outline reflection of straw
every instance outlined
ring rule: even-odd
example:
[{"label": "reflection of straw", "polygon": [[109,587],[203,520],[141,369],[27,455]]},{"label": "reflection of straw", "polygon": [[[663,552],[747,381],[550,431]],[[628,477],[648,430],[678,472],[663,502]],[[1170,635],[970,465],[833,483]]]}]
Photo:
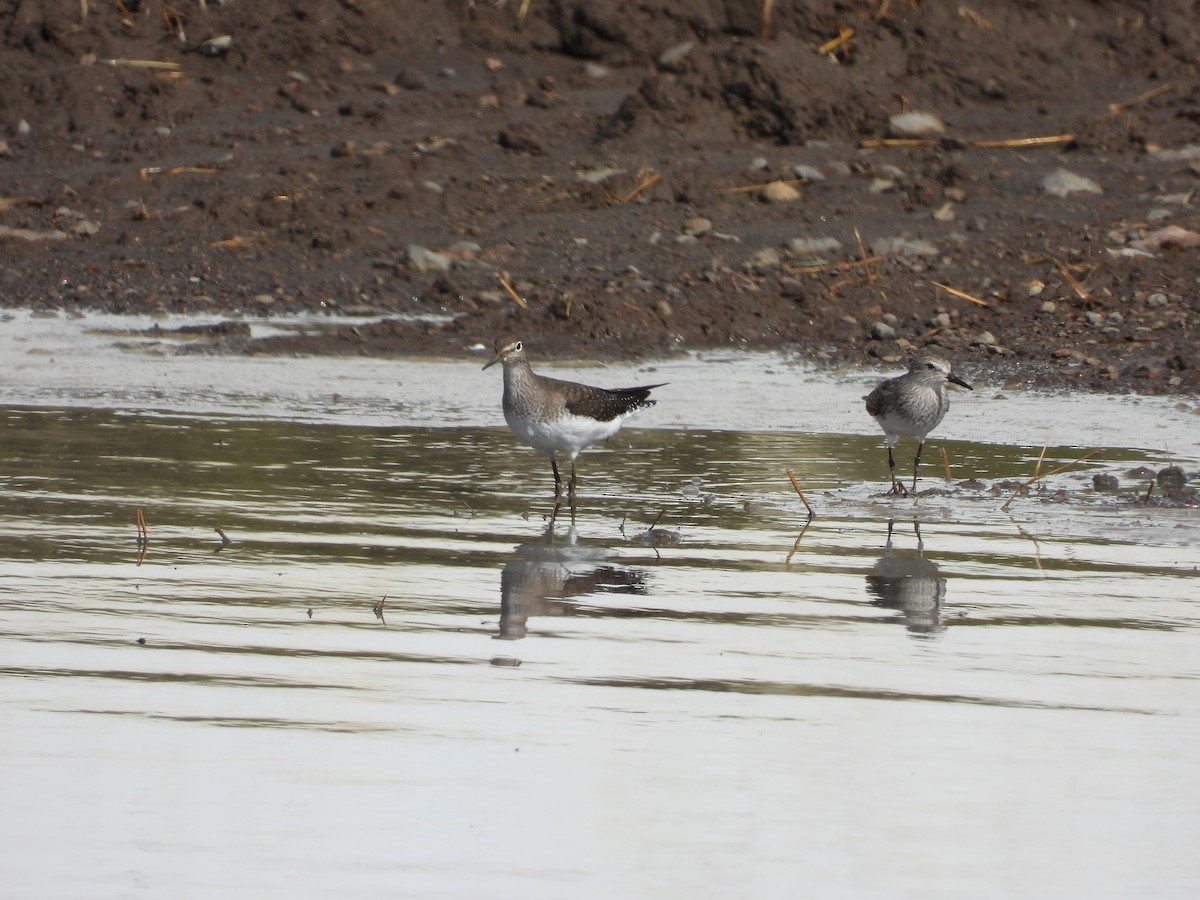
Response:
[{"label": "reflection of straw", "polygon": [[1040,558],[1040,544],[1037,538],[1029,533],[1010,517],[1020,536],[1030,541],[1034,544],[1035,550],[1034,557],[1036,566],[1044,579],[1045,575]]},{"label": "reflection of straw", "polygon": [[140,567],[144,561],[148,547],[148,532],[142,508],[138,507],[136,510],[137,542],[138,552],[136,560],[136,565]]},{"label": "reflection of straw", "polygon": [[800,531],[795,541],[792,549],[787,556],[785,560],[785,568],[790,567],[792,558],[798,550],[801,542],[811,524],[814,516],[810,514]]}]

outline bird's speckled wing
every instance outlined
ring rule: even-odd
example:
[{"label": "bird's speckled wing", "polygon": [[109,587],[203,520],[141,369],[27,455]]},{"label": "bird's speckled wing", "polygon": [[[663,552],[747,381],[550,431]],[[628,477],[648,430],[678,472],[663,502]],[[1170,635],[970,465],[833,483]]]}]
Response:
[{"label": "bird's speckled wing", "polygon": [[572,415],[583,416],[602,422],[607,422],[639,409],[653,405],[655,401],[647,399],[651,390],[663,385],[660,384],[629,388],[608,389],[589,386],[572,382],[558,381],[553,385],[563,396],[565,410]]}]

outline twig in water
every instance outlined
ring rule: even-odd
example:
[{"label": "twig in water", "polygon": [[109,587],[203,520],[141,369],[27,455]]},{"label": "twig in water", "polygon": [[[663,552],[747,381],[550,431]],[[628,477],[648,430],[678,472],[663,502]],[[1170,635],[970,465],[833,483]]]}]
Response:
[{"label": "twig in water", "polygon": [[792,485],[808,512],[810,519],[815,517],[815,512],[810,504],[807,500],[794,475],[790,468],[786,468],[785,471]]},{"label": "twig in water", "polygon": [[950,482],[952,478],[950,465],[947,452],[944,447],[939,447],[944,467],[946,481]]},{"label": "twig in water", "polygon": [[1013,493],[1000,509],[1003,511],[1007,511],[1010,505],[1020,492],[1034,483],[1042,479],[1061,472],[1074,466],[1101,453],[1102,449],[1095,449],[1073,461],[1065,464],[1043,474],[1036,474],[1022,483]]},{"label": "twig in water", "polygon": [[221,527],[215,527],[214,530],[221,538],[221,543],[216,548],[214,552],[220,552],[232,544],[232,540],[227,535]]},{"label": "twig in water", "polygon": [[386,627],[387,625],[384,615],[384,606],[387,599],[387,595],[384,595],[378,602],[373,605],[372,610],[377,619]]},{"label": "twig in water", "polygon": [[1147,488],[1142,500],[1143,506],[1148,506],[1155,483],[1155,479],[1151,478],[1147,486]]}]

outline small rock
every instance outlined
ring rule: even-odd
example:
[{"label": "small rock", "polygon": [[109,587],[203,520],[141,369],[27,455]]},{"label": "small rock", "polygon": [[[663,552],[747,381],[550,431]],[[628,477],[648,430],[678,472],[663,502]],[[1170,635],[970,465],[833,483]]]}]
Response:
[{"label": "small rock", "polygon": [[984,330],[978,334],[972,343],[986,347],[996,345],[998,342],[995,336],[990,331]]},{"label": "small rock", "polygon": [[944,133],[945,127],[939,118],[934,114],[917,111],[911,111],[895,115],[889,118],[889,130],[894,137],[905,138],[925,137]]},{"label": "small rock", "polygon": [[335,143],[330,150],[330,156],[333,158],[346,158],[355,156],[357,152],[357,146],[354,140],[350,139],[343,139]]},{"label": "small rock", "polygon": [[1144,466],[1140,466],[1129,470],[1124,473],[1127,478],[1138,480],[1145,480],[1154,479],[1157,473],[1148,467]]},{"label": "small rock", "polygon": [[1117,478],[1111,474],[1101,473],[1097,473],[1092,477],[1093,488],[1098,491],[1112,492],[1119,490],[1119,482]]},{"label": "small rock", "polygon": [[496,141],[502,148],[512,151],[537,156],[544,155],[545,151],[537,135],[537,131],[530,125],[516,124],[503,129],[497,134]]},{"label": "small rock", "polygon": [[1179,491],[1183,489],[1187,479],[1182,469],[1177,466],[1169,466],[1159,471],[1156,476],[1156,482],[1159,487],[1166,491]]},{"label": "small rock", "polygon": [[876,340],[884,341],[893,340],[896,336],[896,332],[895,328],[883,321],[877,321],[871,325],[871,337]]},{"label": "small rock", "polygon": [[407,262],[415,269],[420,272],[444,272],[450,269],[452,261],[449,255],[414,244],[410,244],[407,248]]},{"label": "small rock", "polygon": [[765,186],[762,192],[762,196],[767,202],[777,203],[792,202],[800,199],[801,195],[799,191],[791,185],[780,181],[774,181]]},{"label": "small rock", "polygon": [[601,167],[592,169],[584,169],[576,170],[575,175],[576,179],[583,182],[593,184],[599,184],[617,175],[622,174],[624,170],[612,167]]},{"label": "small rock", "polygon": [[796,164],[791,167],[794,176],[810,182],[817,182],[825,180],[825,176],[820,170],[813,166],[801,164]]},{"label": "small rock", "polygon": [[772,247],[767,247],[759,250],[753,254],[745,264],[746,268],[750,269],[756,272],[762,273],[781,264],[781,257],[779,251]]},{"label": "small rock", "polygon": [[1200,233],[1195,232],[1175,225],[1170,225],[1153,232],[1138,240],[1131,241],[1129,246],[1135,249],[1153,252],[1165,249],[1189,249],[1200,246]]},{"label": "small rock", "polygon": [[804,238],[793,238],[789,240],[787,245],[789,252],[797,256],[818,256],[839,251],[842,245],[835,237],[827,236],[828,237]]},{"label": "small rock", "polygon": [[429,80],[424,74],[412,67],[406,67],[394,77],[394,83],[405,89],[414,91],[428,89],[429,85]]},{"label": "small rock", "polygon": [[870,194],[880,194],[889,192],[895,190],[898,186],[895,180],[883,178],[874,178],[869,188]]},{"label": "small rock", "polygon": [[1089,325],[1098,326],[1103,323],[1104,318],[1100,313],[1093,311],[1086,311],[1084,314],[1084,318]]},{"label": "small rock", "polygon": [[1103,193],[1102,189],[1095,181],[1060,168],[1042,178],[1039,183],[1041,190],[1048,195],[1063,198],[1073,193]]},{"label": "small rock", "polygon": [[931,328],[945,329],[950,328],[952,323],[950,315],[946,312],[942,312],[937,314],[930,320],[929,324]]},{"label": "small rock", "polygon": [[908,257],[935,256],[940,255],[937,248],[932,242],[922,239],[914,240],[898,237],[896,238],[885,238],[872,241],[871,248],[876,254],[884,256],[904,256]]},{"label": "small rock", "polygon": [[693,217],[686,220],[683,224],[682,231],[684,235],[695,236],[697,237],[709,233],[713,227],[713,221],[704,217]]},{"label": "small rock", "polygon": [[1046,313],[1054,313],[1057,308],[1055,301],[1047,300],[1042,303],[1040,307],[1041,312]]},{"label": "small rock", "polygon": [[231,35],[226,34],[204,41],[199,45],[198,50],[202,55],[210,57],[218,57],[223,55],[229,51],[233,45],[233,39]]},{"label": "small rock", "polygon": [[695,41],[686,41],[672,47],[660,54],[657,60],[657,67],[664,71],[677,73],[684,72],[687,67],[687,59],[695,45]]}]

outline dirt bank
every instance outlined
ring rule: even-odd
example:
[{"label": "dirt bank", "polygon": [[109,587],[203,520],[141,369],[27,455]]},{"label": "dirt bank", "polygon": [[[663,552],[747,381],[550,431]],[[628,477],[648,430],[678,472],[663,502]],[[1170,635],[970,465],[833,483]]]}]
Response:
[{"label": "dirt bank", "polygon": [[[365,317],[359,327],[259,340],[238,328],[206,346],[264,353],[455,354],[507,332],[527,337],[536,356],[638,356],[709,347],[779,348],[829,362],[905,359],[917,347],[940,347],[961,371],[996,366],[1041,383],[1151,392],[1200,390],[1197,189],[1200,185],[1200,22],[1195,2],[856,2],[687,4],[601,0],[517,3],[372,0],[89,4],[0,0],[0,299],[9,306],[127,311],[182,310],[242,317],[321,308]],[[893,118],[909,110],[937,117],[924,127]]]}]

